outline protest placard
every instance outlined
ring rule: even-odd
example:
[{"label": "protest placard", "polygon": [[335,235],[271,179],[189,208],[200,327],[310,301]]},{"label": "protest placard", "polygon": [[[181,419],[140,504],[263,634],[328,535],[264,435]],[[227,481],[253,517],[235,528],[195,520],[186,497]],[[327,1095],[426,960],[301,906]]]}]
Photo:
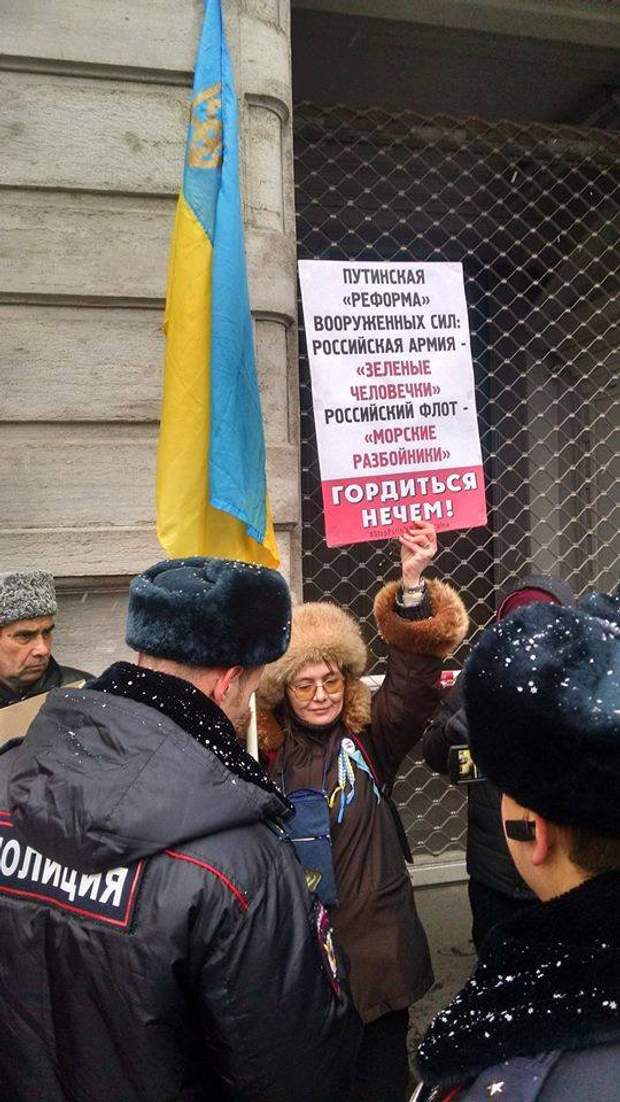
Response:
[{"label": "protest placard", "polygon": [[485,494],[462,264],[450,262],[405,263],[304,260],[299,263],[305,331],[310,367],[328,546],[390,538],[402,531],[413,520],[429,520],[440,530],[472,528],[486,524]]},{"label": "protest placard", "polygon": [[[21,738],[25,736],[30,725],[47,699],[48,693],[41,693],[17,703],[10,705],[0,709],[0,746],[14,738]],[[62,686],[66,689],[80,687],[85,684],[83,679]]]}]

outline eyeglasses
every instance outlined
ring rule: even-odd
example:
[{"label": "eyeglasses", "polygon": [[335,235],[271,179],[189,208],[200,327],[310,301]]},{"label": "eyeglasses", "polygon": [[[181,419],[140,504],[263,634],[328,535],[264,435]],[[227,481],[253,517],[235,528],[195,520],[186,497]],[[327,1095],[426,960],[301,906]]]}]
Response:
[{"label": "eyeglasses", "polygon": [[345,682],[344,678],[339,674],[334,674],[324,678],[306,684],[302,683],[297,685],[291,684],[288,686],[298,700],[302,702],[310,702],[315,696],[319,686],[330,696],[337,696],[342,692]]}]

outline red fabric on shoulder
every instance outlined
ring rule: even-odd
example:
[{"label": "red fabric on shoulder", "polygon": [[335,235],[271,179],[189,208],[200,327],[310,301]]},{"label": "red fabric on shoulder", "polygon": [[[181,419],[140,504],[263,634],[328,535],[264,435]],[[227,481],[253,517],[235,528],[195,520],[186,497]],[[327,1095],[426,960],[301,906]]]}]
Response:
[{"label": "red fabric on shoulder", "polygon": [[502,603],[497,613],[497,621],[501,621],[505,616],[519,608],[525,606],[535,603],[552,604],[559,604],[558,600],[549,593],[544,590],[533,588],[515,591],[507,596]]}]

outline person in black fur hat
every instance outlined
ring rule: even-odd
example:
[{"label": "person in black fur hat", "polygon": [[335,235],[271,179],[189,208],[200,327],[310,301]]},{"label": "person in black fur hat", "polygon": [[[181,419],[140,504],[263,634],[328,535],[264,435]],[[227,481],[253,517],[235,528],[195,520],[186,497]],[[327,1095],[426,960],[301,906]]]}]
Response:
[{"label": "person in black fur hat", "polygon": [[84,688],[52,690],[24,740],[0,755],[0,809],[0,861],[0,1058],[2,1099],[105,1102],[168,1102],[172,1099],[259,1102],[335,1102],[346,1097],[361,1029],[344,984],[327,913],[307,892],[303,871],[280,823],[291,806],[235,736],[266,662],[279,658],[288,646],[291,623],[290,595],[284,579],[272,569],[224,560],[193,558],[158,563],[130,584],[127,641],[138,653],[136,662],[117,662]]},{"label": "person in black fur hat", "polygon": [[463,676],[471,746],[477,765],[501,789],[504,828],[511,857],[540,902],[496,927],[483,946],[474,975],[447,1009],[436,1016],[418,1050],[418,1066],[423,1082],[416,1095],[420,1100],[474,1102],[496,1096],[520,1102],[618,1102],[620,1078],[620,598],[593,594],[575,610],[533,604],[485,632],[466,665]]},{"label": "person in black fur hat", "polygon": [[[505,840],[500,810],[501,795],[496,786],[487,778],[467,786],[467,836],[466,849],[468,878],[468,896],[472,914],[472,938],[477,952],[492,927],[536,899],[513,864]],[[423,753],[427,765],[434,771],[444,775],[449,773],[451,747],[469,744],[469,733],[463,695],[463,680],[460,676],[442,701],[441,705],[424,732]],[[496,618],[498,622],[517,609],[537,603],[575,607],[575,596],[569,584],[555,575],[527,575],[514,581],[498,596]]]}]

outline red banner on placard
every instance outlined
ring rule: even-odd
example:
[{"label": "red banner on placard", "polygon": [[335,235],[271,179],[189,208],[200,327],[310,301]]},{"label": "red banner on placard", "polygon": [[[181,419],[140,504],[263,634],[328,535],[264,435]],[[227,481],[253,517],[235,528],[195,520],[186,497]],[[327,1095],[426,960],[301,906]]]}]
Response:
[{"label": "red banner on placard", "polygon": [[395,537],[410,525],[413,520],[431,521],[437,530],[464,529],[485,524],[486,514],[483,468],[479,466],[457,469],[422,470],[410,475],[360,478],[353,480],[331,480],[322,483],[327,545],[334,546]]}]

